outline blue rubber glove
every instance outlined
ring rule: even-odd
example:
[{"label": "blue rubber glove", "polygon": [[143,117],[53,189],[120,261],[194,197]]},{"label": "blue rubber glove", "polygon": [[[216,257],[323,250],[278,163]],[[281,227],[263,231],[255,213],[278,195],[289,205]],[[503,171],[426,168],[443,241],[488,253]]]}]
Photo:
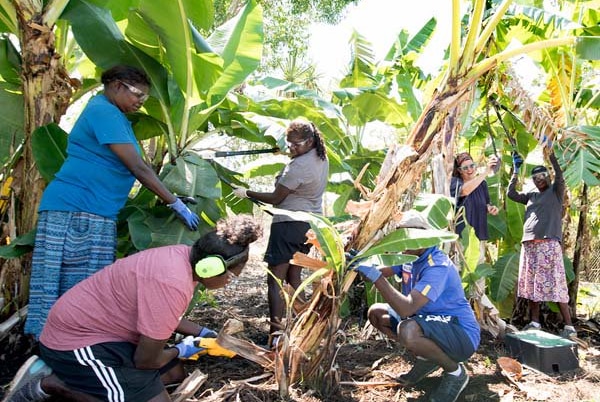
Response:
[{"label": "blue rubber glove", "polygon": [[167,205],[167,206],[173,210],[178,218],[191,230],[197,230],[199,222],[199,218],[198,215],[191,211],[184,203],[179,197],[175,202]]},{"label": "blue rubber glove", "polygon": [[187,336],[179,343],[174,346],[178,349],[178,358],[188,358],[206,349],[195,346],[195,342],[197,338],[193,336]]},{"label": "blue rubber glove", "polygon": [[516,173],[518,173],[523,163],[523,158],[515,151],[513,151],[512,154],[513,166],[515,174]]},{"label": "blue rubber glove", "polygon": [[548,148],[552,148],[553,142],[545,135],[543,135],[541,139],[541,143],[543,146],[545,143]]},{"label": "blue rubber glove", "polygon": [[217,338],[218,334],[217,332],[213,330],[206,327],[201,327],[201,329],[198,335],[198,337],[203,338]]},{"label": "blue rubber glove", "polygon": [[381,276],[382,275],[378,268],[374,265],[359,265],[358,267],[354,268],[354,269],[360,273],[367,279],[372,282],[374,282],[378,280]]}]

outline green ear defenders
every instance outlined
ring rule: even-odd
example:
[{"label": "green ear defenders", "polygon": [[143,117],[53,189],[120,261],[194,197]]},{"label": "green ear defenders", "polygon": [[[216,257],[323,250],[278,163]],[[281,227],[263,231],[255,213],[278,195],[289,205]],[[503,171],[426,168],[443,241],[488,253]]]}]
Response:
[{"label": "green ear defenders", "polygon": [[247,246],[242,252],[226,259],[219,255],[208,255],[197,262],[195,266],[195,273],[201,278],[208,278],[218,276],[224,274],[228,268],[232,267],[244,262],[248,259],[249,248]]}]

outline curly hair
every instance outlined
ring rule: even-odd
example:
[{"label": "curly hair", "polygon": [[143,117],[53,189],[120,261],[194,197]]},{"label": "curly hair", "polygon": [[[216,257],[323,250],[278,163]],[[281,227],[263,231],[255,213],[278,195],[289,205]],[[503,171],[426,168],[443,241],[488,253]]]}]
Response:
[{"label": "curly hair", "polygon": [[133,66],[121,65],[116,65],[103,72],[101,79],[102,84],[106,86],[112,82],[117,81],[122,81],[132,85],[137,84],[142,84],[150,87],[151,83],[147,74],[143,71]]},{"label": "curly hair", "polygon": [[454,166],[452,174],[453,177],[461,177],[460,173],[459,168],[464,161],[469,160],[473,161],[473,159],[469,153],[467,152],[463,152],[456,155],[454,161]]},{"label": "curly hair", "polygon": [[190,261],[193,267],[201,259],[209,255],[219,255],[227,259],[243,252],[248,248],[249,244],[255,241],[262,236],[263,230],[261,225],[250,215],[240,214],[225,219],[221,219],[217,222],[215,230],[210,231],[198,239],[192,247],[190,255]]},{"label": "curly hair", "polygon": [[313,138],[317,154],[321,160],[326,160],[326,147],[324,141],[323,135],[316,127],[312,122],[307,121],[299,119],[300,120],[295,120],[290,123],[286,131],[286,135],[293,134],[297,134],[304,140],[311,138]]}]

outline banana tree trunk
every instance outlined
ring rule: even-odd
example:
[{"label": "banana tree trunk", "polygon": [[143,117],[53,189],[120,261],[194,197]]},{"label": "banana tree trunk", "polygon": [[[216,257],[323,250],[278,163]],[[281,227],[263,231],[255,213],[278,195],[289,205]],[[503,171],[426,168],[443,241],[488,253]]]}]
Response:
[{"label": "banana tree trunk", "polygon": [[[24,139],[22,155],[14,170],[13,192],[18,202],[14,219],[11,223],[16,226],[14,231],[18,237],[34,229],[37,221],[37,210],[45,185],[44,181],[36,167],[31,148],[31,135],[36,128],[53,122],[57,124],[67,108],[72,92],[71,80],[61,62],[60,55],[55,53],[55,37],[51,26],[45,25],[40,2],[14,1],[18,23],[22,60],[21,78],[23,87],[24,107]],[[27,255],[18,260],[4,263],[2,269],[8,270],[3,277],[7,282],[1,283],[0,287],[7,289],[17,289],[17,294],[13,295],[19,306],[26,304],[28,297],[31,256]],[[14,284],[13,281],[22,281]]]}]

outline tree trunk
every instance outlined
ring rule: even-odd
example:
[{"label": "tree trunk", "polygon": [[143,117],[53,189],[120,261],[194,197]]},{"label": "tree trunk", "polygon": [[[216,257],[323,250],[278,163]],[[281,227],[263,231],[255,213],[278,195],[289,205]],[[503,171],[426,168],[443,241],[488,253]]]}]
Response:
[{"label": "tree trunk", "polygon": [[588,198],[588,186],[584,183],[580,198],[579,206],[580,205],[579,217],[577,229],[573,259],[574,280],[568,285],[569,293],[569,307],[571,314],[572,320],[576,322],[576,310],[580,273],[585,271],[586,260],[584,257],[590,249],[590,237],[587,228]]},{"label": "tree trunk", "polygon": [[[51,26],[44,26],[42,20],[42,9],[36,9],[36,2],[14,1],[18,22],[21,41],[22,63],[21,77],[23,86],[24,108],[24,139],[22,155],[13,172],[13,190],[16,202],[14,219],[11,223],[15,234],[19,236],[27,233],[34,229],[37,221],[37,210],[45,185],[44,181],[36,167],[31,148],[31,137],[34,130],[39,127],[53,122],[58,123],[68,106],[72,92],[70,79],[55,50],[55,37]],[[27,303],[28,297],[31,256],[27,255],[18,260],[4,263],[2,269],[11,272],[5,272],[3,277],[7,282],[0,283],[2,287],[16,293],[12,297],[16,299],[19,307]],[[10,283],[19,280],[23,283]]]}]

